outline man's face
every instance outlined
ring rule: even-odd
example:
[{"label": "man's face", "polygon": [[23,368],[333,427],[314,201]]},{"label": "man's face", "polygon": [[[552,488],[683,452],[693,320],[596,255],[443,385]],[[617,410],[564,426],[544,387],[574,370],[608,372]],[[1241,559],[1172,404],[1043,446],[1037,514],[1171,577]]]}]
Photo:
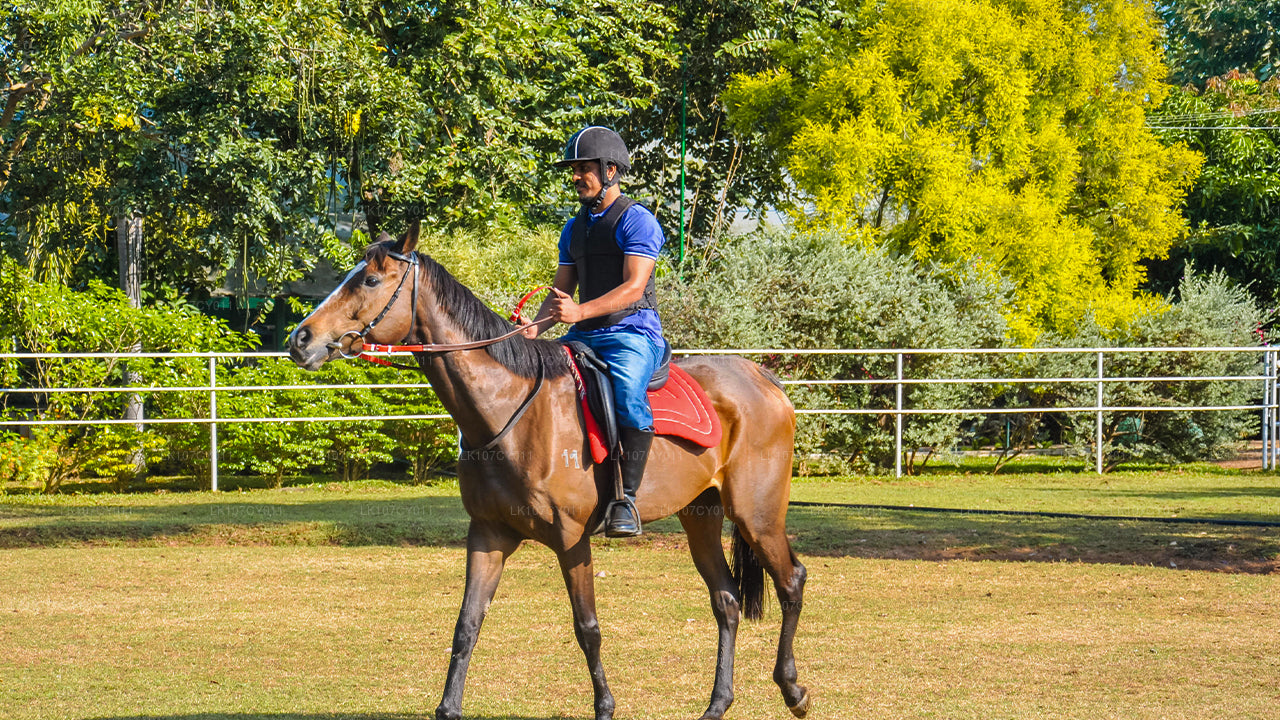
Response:
[{"label": "man's face", "polygon": [[[593,201],[599,194],[604,184],[600,176],[600,163],[595,160],[580,160],[570,164],[572,179],[580,201],[584,202]],[[612,166],[608,166],[611,173],[613,170]]]}]

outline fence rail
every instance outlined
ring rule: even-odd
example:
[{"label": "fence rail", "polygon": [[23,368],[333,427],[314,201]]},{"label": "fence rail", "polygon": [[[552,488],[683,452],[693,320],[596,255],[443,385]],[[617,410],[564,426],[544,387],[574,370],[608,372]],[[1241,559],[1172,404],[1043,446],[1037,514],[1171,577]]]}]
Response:
[{"label": "fence rail", "polygon": [[[1262,416],[1263,469],[1276,469],[1280,454],[1280,391],[1277,387],[1278,352],[1270,347],[1168,347],[1116,348],[862,349],[798,349],[776,348],[718,349],[676,349],[675,355],[715,355],[728,354],[772,357],[826,355],[894,357],[894,377],[782,379],[785,386],[878,386],[894,388],[894,408],[799,407],[798,415],[894,415],[895,475],[902,476],[904,418],[911,416],[1052,413],[1091,413],[1095,415],[1095,470],[1102,474],[1104,414],[1118,412],[1223,412],[1260,411]],[[89,387],[2,387],[0,395],[79,393],[148,394],[174,392],[208,393],[208,414],[203,417],[173,417],[137,419],[51,419],[37,418],[0,420],[0,428],[63,425],[203,424],[209,425],[212,490],[217,490],[217,427],[237,423],[369,421],[376,420],[449,420],[447,414],[365,414],[330,416],[225,417],[218,414],[218,394],[275,391],[320,391],[348,389],[430,389],[427,383],[380,383],[355,385],[324,383],[291,385],[219,385],[217,377],[218,361],[269,360],[289,362],[287,353],[0,353],[0,360],[107,360],[199,358],[207,360],[208,382],[204,385]],[[907,388],[934,385],[970,385],[975,384],[1075,384],[1096,387],[1095,402],[1090,405],[1030,407],[915,408],[907,406]],[[933,355],[1071,355],[1091,356],[1096,371],[1084,377],[905,377],[905,359]],[[1107,385],[1150,383],[1215,382],[1259,384],[1259,404],[1205,405],[1108,405],[1104,397]],[[1107,376],[1105,367],[1108,356],[1182,353],[1233,353],[1260,356],[1262,374],[1214,375]]]}]

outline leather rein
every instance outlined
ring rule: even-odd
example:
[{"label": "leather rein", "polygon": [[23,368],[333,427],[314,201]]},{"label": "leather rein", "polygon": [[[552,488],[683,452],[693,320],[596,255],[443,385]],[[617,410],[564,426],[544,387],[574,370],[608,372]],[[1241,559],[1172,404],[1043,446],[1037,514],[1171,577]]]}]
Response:
[{"label": "leather rein", "polygon": [[[408,277],[413,276],[411,295],[412,306],[410,328],[406,338],[414,335],[418,300],[418,277],[421,264],[416,251],[405,254],[388,251],[388,257],[404,263],[406,267],[394,292],[381,312],[359,331],[348,331],[333,342],[327,344],[328,349],[336,349],[344,359],[362,359],[389,367],[425,372],[420,365],[410,365],[393,362],[367,354],[373,352],[443,353],[483,348],[511,338],[525,330],[525,326],[519,326],[507,333],[491,339],[458,343],[412,344],[391,345],[368,343],[363,338],[382,321],[397,301]],[[466,448],[460,435],[460,443],[463,456],[470,455],[472,459],[479,459],[476,454],[492,450],[514,427],[530,406],[543,387],[545,376],[545,367],[539,358],[537,379],[532,390],[500,431],[488,442],[477,448]],[[355,336],[362,350],[349,355],[342,342],[349,336]],[[513,322],[518,322],[520,311],[526,301],[544,287],[539,287],[524,296],[512,316]],[[354,341],[347,347],[355,347]]]}]

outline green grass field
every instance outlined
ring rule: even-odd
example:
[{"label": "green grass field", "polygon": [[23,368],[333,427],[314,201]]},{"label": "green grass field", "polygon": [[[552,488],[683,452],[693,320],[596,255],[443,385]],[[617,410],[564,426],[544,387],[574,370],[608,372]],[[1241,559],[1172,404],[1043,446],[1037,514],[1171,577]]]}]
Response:
[{"label": "green grass field", "polygon": [[[465,518],[454,488],[369,483],[233,493],[0,496],[0,717],[222,720],[429,718],[439,698],[462,585]],[[810,577],[796,650],[801,679],[814,693],[814,718],[1271,718],[1280,699],[1274,638],[1280,633],[1280,528],[805,506],[792,508],[788,524]],[[713,672],[715,625],[675,522],[663,521],[638,542],[596,541],[596,573],[606,666],[622,718],[696,718],[705,706]],[[808,502],[1280,521],[1276,475],[1199,470],[1120,474],[933,475],[907,479],[798,480],[792,498]],[[469,718],[590,718],[590,687],[553,554],[528,544],[511,559],[477,647],[463,707]],[[761,622],[742,624],[738,651],[734,718],[790,718],[770,678],[779,618],[775,601]]]}]

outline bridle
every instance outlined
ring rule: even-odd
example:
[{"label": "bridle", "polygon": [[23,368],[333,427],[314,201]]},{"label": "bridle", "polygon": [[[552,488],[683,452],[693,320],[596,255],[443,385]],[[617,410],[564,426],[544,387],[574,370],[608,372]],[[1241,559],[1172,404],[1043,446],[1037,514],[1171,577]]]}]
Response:
[{"label": "bridle", "polygon": [[[418,278],[421,265],[416,251],[404,254],[388,250],[387,257],[403,262],[406,266],[394,292],[378,315],[359,331],[348,331],[325,347],[336,350],[345,359],[362,359],[389,367],[425,372],[420,365],[408,365],[394,362],[368,354],[374,352],[442,353],[483,348],[513,337],[527,329],[519,325],[511,331],[497,337],[484,340],[460,343],[412,344],[389,345],[368,343],[363,340],[386,316],[397,301],[408,277],[412,275],[410,328],[404,339],[414,337],[418,300]],[[488,442],[477,448],[466,448],[460,435],[463,454],[479,460],[477,453],[485,453],[493,449],[512,429],[529,408],[543,386],[546,370],[539,358],[537,379],[532,390],[500,431]],[[524,296],[512,316],[513,322],[518,322],[520,311],[527,300],[544,287],[539,287]],[[359,342],[361,350],[349,356],[343,346],[343,341],[349,336],[355,336],[350,348]]]},{"label": "bridle", "polygon": [[349,331],[340,336],[336,341],[327,344],[328,349],[336,349],[344,359],[364,358],[378,362],[378,359],[366,356],[362,352],[349,356],[343,346],[343,341],[349,336],[354,336],[355,340],[348,346],[353,348],[358,340],[363,350],[367,345],[363,338],[383,320],[397,301],[406,281],[411,273],[413,277],[410,325],[406,338],[412,337],[416,320],[416,313],[418,289],[418,269],[420,265],[417,253],[403,254],[388,250],[387,257],[403,262],[406,266],[395,290],[383,309],[359,331]]}]

